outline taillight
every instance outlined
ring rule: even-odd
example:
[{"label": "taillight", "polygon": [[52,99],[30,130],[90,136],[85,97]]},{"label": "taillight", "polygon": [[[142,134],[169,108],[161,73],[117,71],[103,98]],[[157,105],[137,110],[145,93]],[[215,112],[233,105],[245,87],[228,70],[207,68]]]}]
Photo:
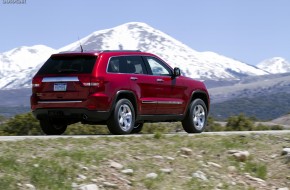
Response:
[{"label": "taillight", "polygon": [[100,86],[100,82],[98,81],[92,82],[94,81],[89,81],[91,82],[82,82],[82,85],[88,87],[92,87],[90,86],[95,87],[93,86],[98,87]]},{"label": "taillight", "polygon": [[37,93],[40,89],[42,81],[42,78],[40,77],[34,77],[32,80],[32,92],[33,94]]},{"label": "taillight", "polygon": [[91,87],[90,89],[90,93],[94,93],[94,92],[102,90],[104,86],[104,82],[103,78],[99,77],[95,78],[96,77],[79,77],[79,79],[81,83],[84,87]]},{"label": "taillight", "polygon": [[38,77],[36,77],[32,79],[32,87],[40,87],[42,82],[42,78]]}]

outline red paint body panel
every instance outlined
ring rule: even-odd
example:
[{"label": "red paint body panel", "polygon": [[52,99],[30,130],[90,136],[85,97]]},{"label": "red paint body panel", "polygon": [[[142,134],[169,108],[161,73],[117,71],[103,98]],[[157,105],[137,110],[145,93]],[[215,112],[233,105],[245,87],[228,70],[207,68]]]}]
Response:
[{"label": "red paint body panel", "polygon": [[[31,99],[31,109],[38,118],[37,110],[42,110],[41,115],[53,109],[83,109],[110,113],[114,107],[117,98],[125,96],[130,98],[136,109],[137,116],[142,115],[185,115],[194,93],[197,92],[201,93],[207,105],[207,109],[209,109],[209,96],[205,86],[202,82],[181,76],[172,76],[173,69],[167,64],[154,54],[136,51],[96,51],[92,52],[78,53],[72,52],[55,54],[51,56],[51,59],[68,59],[72,58],[71,64],[73,64],[73,58],[91,57],[95,57],[95,63],[89,63],[94,65],[89,73],[83,69],[82,73],[73,73],[77,70],[71,69],[74,65],[69,65],[68,73],[41,74],[41,69],[34,77],[32,82],[33,84]],[[116,73],[108,72],[109,62],[112,57],[121,57],[126,56],[154,57],[162,61],[166,68],[170,69],[171,75],[165,76],[152,75],[151,70],[144,60],[143,66],[148,69],[143,73]],[[85,67],[85,63],[82,63],[82,67]],[[103,118],[104,121],[109,118]],[[122,69],[122,65],[118,65]]]}]

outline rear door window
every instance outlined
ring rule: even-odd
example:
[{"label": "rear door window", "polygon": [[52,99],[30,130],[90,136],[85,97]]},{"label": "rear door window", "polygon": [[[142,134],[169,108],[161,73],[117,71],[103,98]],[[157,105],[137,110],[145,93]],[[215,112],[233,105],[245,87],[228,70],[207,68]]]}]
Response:
[{"label": "rear door window", "polygon": [[48,59],[40,69],[38,73],[39,74],[86,74],[90,74],[92,71],[94,67],[97,57],[93,56],[56,56]]},{"label": "rear door window", "polygon": [[108,67],[108,72],[117,73],[129,73],[140,74],[144,74],[148,73],[146,71],[145,65],[141,56],[120,56],[118,57],[112,57],[109,62]]}]

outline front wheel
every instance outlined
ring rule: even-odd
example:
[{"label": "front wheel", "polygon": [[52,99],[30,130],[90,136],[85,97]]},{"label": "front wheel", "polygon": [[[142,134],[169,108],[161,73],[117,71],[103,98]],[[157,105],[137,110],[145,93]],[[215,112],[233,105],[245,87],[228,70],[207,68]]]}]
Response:
[{"label": "front wheel", "polygon": [[199,99],[195,99],[195,100],[191,102],[188,112],[185,118],[182,122],[182,125],[184,129],[187,133],[200,133],[204,131],[206,126],[207,118],[207,108],[203,100]]},{"label": "front wheel", "polygon": [[64,133],[67,128],[67,124],[66,123],[56,122],[51,121],[47,119],[45,120],[40,120],[40,126],[44,134],[49,135],[60,135]]},{"label": "front wheel", "polygon": [[134,127],[135,119],[135,113],[134,108],[131,102],[127,99],[120,99],[116,104],[114,109],[107,123],[108,128],[111,133],[117,135],[130,134]]}]

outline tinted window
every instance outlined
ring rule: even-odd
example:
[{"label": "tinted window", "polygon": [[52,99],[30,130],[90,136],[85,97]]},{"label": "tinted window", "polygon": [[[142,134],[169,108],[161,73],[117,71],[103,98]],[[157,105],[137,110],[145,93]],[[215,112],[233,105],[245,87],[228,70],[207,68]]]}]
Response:
[{"label": "tinted window", "polygon": [[145,67],[143,62],[143,58],[142,60],[141,56],[125,56],[124,59],[125,59],[125,63],[127,66],[127,71],[125,72],[129,73],[142,74],[146,73],[145,71]]},{"label": "tinted window", "polygon": [[153,57],[146,57],[146,59],[151,69],[153,75],[171,75],[171,71],[172,72],[170,68],[169,68],[163,63],[159,60]]},{"label": "tinted window", "polygon": [[146,70],[144,65],[143,60],[141,56],[121,56],[119,57],[112,57],[109,62],[108,68],[108,72],[121,73],[127,73],[142,74],[146,73]]},{"label": "tinted window", "polygon": [[119,57],[112,57],[109,62],[108,67],[108,72],[118,73],[120,72],[120,68],[121,58]]},{"label": "tinted window", "polygon": [[48,59],[40,69],[38,73],[39,74],[61,74],[65,73],[72,74],[70,73],[84,74],[88,74],[92,72],[97,57],[93,56],[65,56],[55,56],[57,57],[52,57]]}]

